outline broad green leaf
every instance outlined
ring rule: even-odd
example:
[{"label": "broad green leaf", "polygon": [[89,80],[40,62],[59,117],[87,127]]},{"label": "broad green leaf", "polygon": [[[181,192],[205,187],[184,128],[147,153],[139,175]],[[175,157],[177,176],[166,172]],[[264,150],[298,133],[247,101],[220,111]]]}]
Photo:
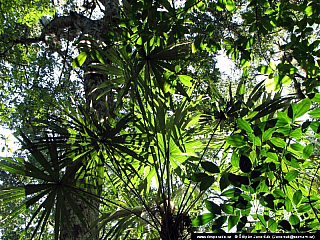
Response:
[{"label": "broad green leaf", "polygon": [[264,141],[269,140],[274,132],[274,129],[272,128],[270,128],[265,131],[263,131],[262,136],[262,142],[266,142]]},{"label": "broad green leaf", "polygon": [[300,221],[299,217],[295,215],[291,215],[289,219],[290,224],[294,226],[299,224],[300,222]]},{"label": "broad green leaf", "polygon": [[285,208],[287,212],[291,212],[292,210],[292,204],[291,200],[287,197],[285,200]]},{"label": "broad green leaf", "polygon": [[229,231],[235,226],[236,226],[239,221],[240,217],[239,215],[235,216],[230,216],[228,220],[228,231]]},{"label": "broad green leaf", "polygon": [[264,65],[262,65],[258,67],[258,71],[263,74],[269,74],[273,72],[273,69],[271,67]]},{"label": "broad green leaf", "polygon": [[273,191],[273,195],[274,195],[276,199],[281,198],[285,198],[286,196],[282,190],[280,189],[276,189]]},{"label": "broad green leaf", "polygon": [[213,176],[208,176],[208,177],[202,180],[200,184],[200,191],[204,191],[208,189],[213,184],[215,179],[214,178]]},{"label": "broad green leaf", "polygon": [[231,158],[231,162],[232,166],[237,167],[237,169],[240,165],[240,159],[236,151],[233,151]]},{"label": "broad green leaf", "polygon": [[276,232],[277,228],[277,223],[274,219],[270,218],[268,222],[268,227],[270,231],[275,232]]},{"label": "broad green leaf", "polygon": [[233,135],[228,137],[227,136],[226,141],[227,143],[234,147],[241,147],[246,145],[246,142],[244,140],[244,136],[236,134]]},{"label": "broad green leaf", "polygon": [[305,159],[309,158],[312,153],[313,153],[314,149],[313,144],[308,144],[305,148],[304,146],[303,153],[303,158]]},{"label": "broad green leaf", "polygon": [[283,148],[286,146],[286,143],[283,139],[276,137],[272,138],[270,140],[274,145],[278,147]]},{"label": "broad green leaf", "polygon": [[196,182],[200,182],[207,178],[209,176],[205,173],[195,173],[191,176],[191,180]]},{"label": "broad green leaf", "polygon": [[313,94],[309,94],[308,97],[314,102],[316,102],[320,103],[320,93],[311,93]]},{"label": "broad green leaf", "polygon": [[215,165],[215,164],[211,162],[205,161],[206,162],[201,162],[202,169],[203,167],[207,172],[214,173],[218,173],[220,172],[219,167]]},{"label": "broad green leaf", "polygon": [[298,209],[296,210],[300,213],[302,213],[309,212],[311,209],[311,207],[309,203],[305,203],[307,204],[300,205]]},{"label": "broad green leaf", "polygon": [[178,75],[179,79],[184,85],[188,87],[192,87],[192,77],[185,75]]},{"label": "broad green leaf", "polygon": [[292,170],[286,174],[285,179],[289,182],[295,179],[299,174],[300,173],[296,170]]},{"label": "broad green leaf", "polygon": [[239,118],[238,117],[237,122],[238,127],[248,133],[252,133],[253,131],[249,123],[241,118]]},{"label": "broad green leaf", "polygon": [[313,15],[313,7],[314,6],[310,5],[306,7],[305,12],[308,17],[312,15]]},{"label": "broad green leaf", "polygon": [[192,226],[196,226],[195,227],[204,225],[209,222],[213,220],[215,218],[215,214],[209,213],[205,213],[201,215],[200,215],[193,220],[192,222]]},{"label": "broad green leaf", "polygon": [[226,2],[226,6],[227,10],[231,12],[232,11],[235,9],[235,4],[233,0],[227,0]]},{"label": "broad green leaf", "polygon": [[294,114],[295,119],[300,117],[302,116],[310,109],[311,101],[309,98],[305,98],[305,99],[301,101],[301,102],[296,105],[296,112]]},{"label": "broad green leaf", "polygon": [[82,52],[73,60],[72,65],[73,68],[81,67],[85,61],[87,57],[87,53],[86,52]]},{"label": "broad green leaf", "polygon": [[232,205],[228,204],[224,204],[220,205],[220,206],[223,212],[225,212],[227,214],[233,214],[234,212],[234,207],[233,209]]},{"label": "broad green leaf", "polygon": [[290,148],[294,151],[301,152],[303,152],[304,148],[304,146],[299,143],[292,143],[294,144],[290,144]]},{"label": "broad green leaf", "polygon": [[226,173],[222,174],[222,175],[219,182],[220,190],[221,192],[230,185],[230,182],[229,182],[227,173]]},{"label": "broad green leaf", "polygon": [[310,116],[315,117],[320,117],[320,108],[313,110],[310,112],[309,113]]},{"label": "broad green leaf", "polygon": [[274,79],[269,77],[265,82],[265,88],[268,94],[269,93],[270,93],[274,90],[275,86]]},{"label": "broad green leaf", "polygon": [[299,190],[295,192],[293,196],[293,200],[292,198],[294,204],[297,205],[299,204],[302,198],[302,192],[303,191]]},{"label": "broad green leaf", "polygon": [[243,155],[241,155],[240,160],[240,161],[239,165],[242,172],[247,173],[251,171],[252,165],[251,161],[247,156]]},{"label": "broad green leaf", "polygon": [[232,188],[234,189],[229,189],[221,193],[221,195],[227,197],[231,197],[238,196],[242,193],[240,189],[236,188]]},{"label": "broad green leaf", "polygon": [[290,85],[292,81],[292,79],[288,76],[284,76],[281,81],[282,81],[282,84],[286,85]]},{"label": "broad green leaf", "polygon": [[207,209],[212,213],[216,215],[217,214],[221,214],[221,207],[215,203],[211,201],[206,200],[205,203]]}]

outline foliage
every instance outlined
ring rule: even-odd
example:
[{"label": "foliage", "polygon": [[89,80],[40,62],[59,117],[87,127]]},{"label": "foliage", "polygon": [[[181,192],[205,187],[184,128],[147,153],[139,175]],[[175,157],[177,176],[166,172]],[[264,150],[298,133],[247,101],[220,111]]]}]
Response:
[{"label": "foliage", "polygon": [[[31,153],[27,157],[1,158],[0,168],[3,173],[22,177],[23,183],[2,187],[0,195],[3,204],[20,201],[19,206],[5,217],[4,223],[8,224],[26,211],[30,214],[23,233],[40,238],[44,233],[58,240],[66,221],[67,204],[72,208],[91,239],[98,234],[103,239],[145,238],[150,239],[183,239],[195,231],[208,230],[221,233],[230,231],[259,233],[268,231],[299,233],[319,231],[319,172],[318,141],[320,130],[319,115],[319,47],[318,30],[320,7],[316,1],[220,1],[215,2],[188,0],[180,7],[169,1],[142,1],[124,1],[119,18],[114,26],[98,41],[92,36],[86,36],[85,43],[78,41],[79,54],[69,65],[76,69],[85,66],[86,74],[108,75],[108,79],[92,91],[102,90],[96,100],[116,95],[111,114],[104,118],[87,104],[69,104],[64,97],[55,101],[64,103],[60,110],[55,102],[51,111],[44,111],[46,105],[40,102],[34,106],[43,105],[39,117],[33,120],[31,132],[23,128],[18,135],[23,148]],[[242,74],[237,82],[222,91],[220,76],[211,76],[216,72],[205,65],[221,48],[241,69]],[[91,223],[78,202],[85,203],[87,209],[99,210],[99,218]],[[213,22],[206,21],[205,26],[191,21],[195,15],[200,17],[204,19],[213,18]],[[220,13],[227,28],[223,33],[214,32],[222,27],[216,20]],[[265,42],[271,45],[264,46],[271,56],[259,55],[260,46]],[[248,81],[255,75],[265,76],[265,79],[256,78],[252,83]],[[31,96],[44,93],[35,89]],[[50,225],[55,229],[53,234],[47,229]],[[99,203],[100,209],[95,209],[95,203]],[[88,59],[92,60],[87,68]]]}]

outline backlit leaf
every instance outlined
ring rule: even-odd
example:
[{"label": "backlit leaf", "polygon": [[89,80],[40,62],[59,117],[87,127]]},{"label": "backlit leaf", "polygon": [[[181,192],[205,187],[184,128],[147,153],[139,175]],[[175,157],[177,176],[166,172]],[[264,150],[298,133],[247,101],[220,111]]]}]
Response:
[{"label": "backlit leaf", "polygon": [[240,217],[241,216],[236,215],[238,216],[230,216],[228,220],[228,231],[229,231],[235,226],[236,226],[239,221]]},{"label": "backlit leaf", "polygon": [[309,158],[312,153],[314,149],[313,144],[308,144],[305,148],[304,146],[303,153],[303,158],[305,159]]},{"label": "backlit leaf", "polygon": [[289,182],[295,179],[299,174],[300,173],[296,170],[292,170],[286,174],[285,179]]},{"label": "backlit leaf", "polygon": [[302,192],[303,191],[299,190],[295,192],[293,196],[293,200],[292,198],[294,204],[297,205],[299,204],[302,198]]},{"label": "backlit leaf", "polygon": [[192,87],[192,77],[185,75],[178,75],[179,79],[182,83],[188,87]]},{"label": "backlit leaf", "polygon": [[301,101],[301,102],[296,105],[296,111],[294,117],[297,118],[301,117],[302,116],[310,109],[311,101],[309,98],[305,98],[305,99]]},{"label": "backlit leaf", "polygon": [[226,5],[227,10],[229,11],[233,11],[235,8],[235,4],[233,0],[227,0]]},{"label": "backlit leaf", "polygon": [[201,215],[200,215],[193,220],[192,222],[192,226],[200,226],[204,225],[209,222],[215,218],[215,215],[211,213],[205,213]]},{"label": "backlit leaf", "polygon": [[273,138],[270,139],[270,140],[274,145],[278,147],[283,148],[286,146],[286,142],[282,139],[277,137]]},{"label": "backlit leaf", "polygon": [[73,68],[81,67],[85,61],[87,57],[87,53],[86,52],[82,52],[73,60],[72,65]]},{"label": "backlit leaf", "polygon": [[232,146],[235,147],[241,147],[247,144],[246,143],[244,140],[244,136],[236,134],[234,135],[230,136],[226,138],[226,142]]},{"label": "backlit leaf", "polygon": [[289,219],[290,224],[294,226],[299,224],[300,223],[300,219],[295,215],[291,215]]},{"label": "backlit leaf", "polygon": [[206,207],[211,213],[216,214],[221,214],[221,210],[220,206],[215,203],[211,201],[206,200],[205,203]]},{"label": "backlit leaf", "polygon": [[252,133],[253,131],[253,130],[248,122],[242,119],[243,118],[238,118],[237,120],[237,124],[239,128],[247,132],[248,133]]},{"label": "backlit leaf", "polygon": [[316,117],[320,117],[320,108],[313,110],[310,112],[309,113],[310,116]]}]

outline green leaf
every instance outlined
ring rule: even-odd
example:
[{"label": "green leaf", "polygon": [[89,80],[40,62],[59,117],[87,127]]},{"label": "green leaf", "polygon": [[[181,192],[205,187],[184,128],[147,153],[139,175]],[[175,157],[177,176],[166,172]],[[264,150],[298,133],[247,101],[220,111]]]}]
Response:
[{"label": "green leaf", "polygon": [[300,221],[299,217],[295,215],[291,215],[289,219],[290,224],[294,226],[299,224],[300,222]]},{"label": "green leaf", "polygon": [[283,148],[286,146],[286,142],[282,139],[277,137],[273,138],[270,139],[270,140],[274,145],[278,147]]},{"label": "green leaf", "polygon": [[265,141],[270,139],[274,131],[274,129],[272,128],[270,128],[265,131],[263,131],[262,136],[262,142],[266,142]]},{"label": "green leaf", "polygon": [[278,223],[279,225],[280,226],[284,229],[288,231],[292,230],[291,229],[291,226],[289,222],[287,220],[283,220]]},{"label": "green leaf", "polygon": [[205,173],[194,173],[191,177],[190,179],[193,181],[198,182],[200,182],[206,179],[207,179],[208,175]]},{"label": "green leaf", "polygon": [[247,173],[251,171],[252,165],[251,160],[246,156],[245,155],[241,155],[240,160],[240,168],[242,172]]},{"label": "green leaf", "polygon": [[268,222],[268,227],[270,231],[275,232],[276,232],[277,228],[277,223],[274,219],[270,218]]},{"label": "green leaf", "polygon": [[233,209],[232,205],[228,204],[224,204],[220,205],[220,206],[223,212],[225,212],[227,214],[233,214],[234,213],[234,209]]},{"label": "green leaf", "polygon": [[305,12],[308,17],[312,15],[313,15],[313,9],[312,5],[310,5],[306,7]]},{"label": "green leaf", "polygon": [[303,158],[305,159],[309,158],[312,153],[314,150],[313,144],[311,144],[307,145],[305,148],[304,146],[303,153]]},{"label": "green leaf", "polygon": [[285,179],[289,182],[295,179],[299,174],[300,173],[296,170],[292,170],[286,174]]},{"label": "green leaf", "polygon": [[192,87],[192,77],[185,75],[178,75],[179,79],[184,85],[188,87]]},{"label": "green leaf", "polygon": [[229,189],[221,193],[221,195],[227,197],[231,197],[238,196],[242,193],[240,189],[236,188],[232,188],[234,189]]},{"label": "green leaf", "polygon": [[285,208],[287,212],[291,212],[292,210],[292,204],[291,200],[287,197],[285,200]]},{"label": "green leaf", "polygon": [[229,231],[235,226],[236,226],[239,221],[240,217],[241,216],[236,215],[238,216],[230,216],[228,220],[228,231]]},{"label": "green leaf", "polygon": [[82,52],[73,60],[72,65],[73,68],[81,67],[85,61],[87,57],[87,53],[86,52]]},{"label": "green leaf", "polygon": [[200,215],[193,220],[192,222],[192,226],[196,226],[195,227],[204,225],[209,222],[215,218],[215,215],[211,213],[205,213],[201,215]]},{"label": "green leaf", "polygon": [[246,142],[244,140],[244,136],[236,134],[233,135],[228,137],[227,136],[226,141],[227,143],[234,147],[241,147],[246,145]]},{"label": "green leaf", "polygon": [[300,202],[302,198],[302,192],[303,191],[299,190],[295,192],[293,196],[293,203],[296,205],[298,205]]},{"label": "green leaf", "polygon": [[305,98],[305,99],[301,101],[301,102],[296,105],[296,112],[294,114],[295,119],[300,117],[302,116],[310,109],[311,101],[309,98]]},{"label": "green leaf", "polygon": [[215,177],[210,176],[201,181],[200,187],[200,191],[204,191],[208,189],[213,184],[215,179],[213,178]]},{"label": "green leaf", "polygon": [[305,204],[304,204],[300,206],[297,210],[299,213],[303,213],[308,212],[311,210],[311,207],[309,203]]},{"label": "green leaf", "polygon": [[320,108],[313,110],[310,112],[309,113],[310,116],[316,117],[320,117]]},{"label": "green leaf", "polygon": [[219,182],[220,190],[221,191],[222,191],[230,185],[230,182],[229,182],[227,173],[224,173],[221,177]]},{"label": "green leaf", "polygon": [[227,0],[226,5],[227,10],[231,12],[232,11],[235,9],[235,4],[233,0]]},{"label": "green leaf", "polygon": [[205,203],[207,209],[212,213],[216,215],[217,214],[221,214],[221,210],[220,206],[211,201],[206,200]]},{"label": "green leaf", "polygon": [[258,67],[258,71],[263,74],[269,74],[273,72],[273,69],[271,67],[264,65],[262,65]]},{"label": "green leaf", "polygon": [[238,127],[248,133],[252,133],[253,131],[253,130],[248,122],[242,119],[243,118],[239,118],[238,117],[237,122]]},{"label": "green leaf", "polygon": [[231,158],[231,162],[232,166],[237,167],[237,169],[240,165],[240,159],[236,151],[233,151]]},{"label": "green leaf", "polygon": [[285,85],[290,85],[292,81],[292,79],[288,76],[284,76],[281,81],[283,81],[281,82]]},{"label": "green leaf", "polygon": [[219,167],[215,165],[215,164],[211,162],[205,161],[206,162],[201,162],[201,164],[202,168],[208,172],[213,173],[218,173],[220,172]]}]

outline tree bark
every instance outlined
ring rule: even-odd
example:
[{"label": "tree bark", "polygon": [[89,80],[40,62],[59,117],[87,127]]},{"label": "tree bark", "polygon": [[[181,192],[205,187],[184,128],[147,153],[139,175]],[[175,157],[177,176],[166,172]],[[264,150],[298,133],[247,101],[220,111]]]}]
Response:
[{"label": "tree bark", "polygon": [[[69,41],[81,38],[81,36],[88,35],[99,41],[101,40],[101,34],[107,31],[111,27],[116,25],[119,14],[119,4],[118,0],[100,0],[100,2],[103,6],[104,10],[104,18],[97,20],[93,20],[72,11],[69,16],[56,17],[48,24],[44,28],[41,36],[38,40],[44,41],[50,44],[52,48],[59,48],[60,43],[63,39]],[[112,112],[114,101],[111,93],[105,97],[97,98],[103,91],[96,88],[109,79],[106,76],[93,72],[90,65],[94,60],[89,57],[81,67],[84,71],[89,73],[84,75],[84,85],[86,102],[89,108],[101,119],[105,118]],[[87,227],[83,225],[77,215],[73,210],[70,204],[66,200],[66,212],[65,221],[61,225],[60,240],[90,240],[99,239],[99,234],[97,234],[98,226],[91,228],[91,233]],[[91,226],[94,221],[98,219],[99,215],[99,202],[88,200],[92,206],[90,207],[84,202],[76,196],[72,197],[78,207],[85,217],[87,222],[87,226]],[[97,194],[97,190],[83,189],[84,191],[88,191],[91,193]],[[100,194],[98,190],[98,195]]]}]

